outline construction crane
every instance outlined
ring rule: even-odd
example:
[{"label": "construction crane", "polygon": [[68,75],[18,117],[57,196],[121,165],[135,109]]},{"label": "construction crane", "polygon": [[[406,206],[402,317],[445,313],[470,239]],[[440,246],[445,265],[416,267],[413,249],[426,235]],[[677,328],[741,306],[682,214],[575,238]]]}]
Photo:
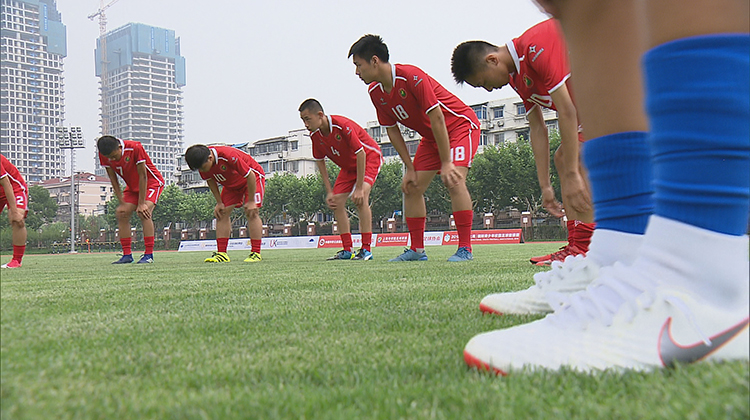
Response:
[{"label": "construction crane", "polygon": [[95,12],[87,17],[92,21],[98,16],[99,20],[100,38],[100,63],[101,105],[102,127],[102,134],[105,135],[109,133],[109,126],[108,93],[107,66],[108,62],[107,57],[106,35],[107,27],[107,20],[104,11],[120,0],[111,0],[105,6],[105,0],[100,0],[100,8]]}]

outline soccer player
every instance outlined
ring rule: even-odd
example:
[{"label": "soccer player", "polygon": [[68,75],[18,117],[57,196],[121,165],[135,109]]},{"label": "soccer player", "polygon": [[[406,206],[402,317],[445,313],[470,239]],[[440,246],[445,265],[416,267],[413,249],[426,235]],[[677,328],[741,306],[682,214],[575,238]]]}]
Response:
[{"label": "soccer player", "polygon": [[[389,63],[389,51],[380,36],[366,34],[351,46],[348,57],[352,57],[358,77],[369,85],[368,92],[377,112],[379,124],[386,127],[391,143],[406,166],[401,189],[405,195],[405,216],[411,239],[411,247],[390,261],[407,261],[428,260],[424,248],[424,237],[426,214],[424,194],[434,176],[439,173],[450,194],[454,218],[459,236],[458,250],[447,261],[468,261],[473,259],[471,243],[471,229],[473,217],[472,202],[466,184],[466,176],[478,146],[480,135],[479,122],[474,112],[459,99],[419,68],[411,65]],[[399,127],[399,123],[420,133],[422,138],[412,161]]]},{"label": "soccer player", "polygon": [[[326,189],[326,204],[334,211],[334,215],[339,227],[343,249],[328,260],[343,259],[369,260],[373,258],[371,250],[372,234],[372,214],[369,205],[369,195],[383,161],[381,150],[377,143],[357,124],[346,117],[335,115],[326,115],[320,103],[314,99],[307,99],[299,107],[300,116],[306,128],[310,131],[314,157]],[[349,196],[357,208],[359,217],[359,225],[363,244],[356,254],[351,253],[353,244],[348,214],[345,205]],[[326,157],[342,168],[332,189],[325,162]]]},{"label": "soccer player", "polygon": [[[145,251],[138,263],[153,263],[154,259],[153,252],[155,233],[153,222],[151,215],[165,184],[162,176],[154,165],[140,142],[118,139],[112,136],[106,135],[99,138],[97,142],[100,164],[105,168],[119,202],[116,212],[118,224],[120,240],[123,252],[123,256],[112,264],[125,264],[134,262],[132,255],[130,221],[132,215],[135,210],[142,223],[144,239]],[[121,191],[118,176],[123,179],[126,185],[125,191]]]},{"label": "soccer player", "polygon": [[26,184],[18,169],[4,156],[0,153],[0,198],[0,213],[7,205],[8,209],[8,216],[12,231],[13,258],[9,262],[0,266],[3,268],[18,268],[22,266],[22,261],[25,251],[27,232],[25,225],[25,219],[28,213],[28,192]]},{"label": "soccer player", "polygon": [[[579,108],[584,125],[591,138],[585,145],[584,156],[591,178],[594,205],[598,226],[623,229],[643,223],[639,196],[652,185],[641,178],[642,168],[652,175],[654,209],[632,263],[620,262],[603,269],[586,289],[565,297],[554,313],[536,322],[475,336],[464,349],[466,363],[503,373],[524,367],[588,371],[603,369],[652,369],[705,360],[748,360],[750,352],[748,336],[750,289],[750,264],[748,260],[748,217],[750,205],[750,6],[744,0],[697,0],[623,1],[568,0],[539,2],[560,19],[569,46]],[[642,113],[645,94],[646,114]]]},{"label": "soccer player", "polygon": [[538,179],[542,192],[543,206],[554,216],[563,217],[561,205],[556,199],[550,180],[549,143],[548,130],[543,117],[542,107],[558,111],[561,145],[555,153],[554,159],[560,178],[568,231],[568,244],[555,253],[530,259],[531,263],[539,265],[550,265],[552,261],[563,261],[567,256],[587,253],[594,228],[588,181],[579,158],[580,141],[584,140],[579,132],[579,120],[569,84],[570,74],[566,48],[562,33],[557,22],[551,18],[530,28],[519,37],[499,47],[483,41],[470,41],[462,43],[455,48],[452,59],[452,71],[456,82],[491,91],[502,87],[509,83],[524,101],[530,130],[530,139],[536,163]]},{"label": "soccer player", "polygon": [[[207,146],[198,144],[191,146],[186,150],[185,159],[191,170],[198,170],[200,175],[207,183],[217,202],[214,211],[214,216],[217,220],[217,251],[204,261],[210,263],[229,263],[230,259],[227,253],[228,242],[231,235],[231,213],[234,208],[241,206],[247,219],[249,233],[251,240],[251,252],[244,262],[261,262],[262,222],[258,213],[263,201],[265,186],[265,174],[261,166],[248,154],[234,147],[228,146]],[[220,192],[219,184],[223,185]]]}]

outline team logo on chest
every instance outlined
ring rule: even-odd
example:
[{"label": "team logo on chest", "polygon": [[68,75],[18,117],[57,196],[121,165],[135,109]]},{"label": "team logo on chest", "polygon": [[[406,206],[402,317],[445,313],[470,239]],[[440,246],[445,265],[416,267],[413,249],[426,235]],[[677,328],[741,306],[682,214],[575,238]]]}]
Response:
[{"label": "team logo on chest", "polygon": [[131,158],[128,156],[125,157],[125,161],[126,163],[130,162]]},{"label": "team logo on chest", "polygon": [[336,140],[340,141],[341,139],[341,135],[337,133],[335,137],[336,139]]},{"label": "team logo on chest", "polygon": [[400,89],[399,90],[399,94],[402,98],[406,98],[407,94],[405,90],[402,88]]},{"label": "team logo on chest", "polygon": [[221,169],[222,171],[226,171],[227,170],[227,166],[225,165],[221,165]]},{"label": "team logo on chest", "polygon": [[525,83],[526,87],[531,87],[533,84],[533,80],[526,74],[524,74],[523,77],[524,85]]}]

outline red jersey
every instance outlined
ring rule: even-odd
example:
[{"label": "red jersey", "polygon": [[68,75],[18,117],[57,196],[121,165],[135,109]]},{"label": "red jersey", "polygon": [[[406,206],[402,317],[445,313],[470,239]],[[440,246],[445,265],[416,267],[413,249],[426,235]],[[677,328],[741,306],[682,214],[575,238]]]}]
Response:
[{"label": "red jersey", "polygon": [[246,189],[247,183],[247,178],[251,171],[255,172],[257,180],[265,176],[263,169],[250,155],[234,147],[228,146],[214,146],[209,148],[210,153],[214,156],[215,163],[209,171],[205,172],[199,172],[202,179],[206,180],[212,178],[218,183],[222,185],[226,188],[235,189]]},{"label": "red jersey", "polygon": [[507,43],[508,50],[514,61],[517,72],[510,74],[510,84],[524,101],[527,112],[537,105],[556,110],[551,98],[550,93],[567,83],[570,77],[568,52],[559,23],[553,19],[548,19],[530,28],[519,37]]},{"label": "red jersey", "polygon": [[326,156],[342,169],[357,171],[356,153],[363,149],[367,157],[374,156],[380,161],[382,154],[380,148],[373,138],[358,124],[343,116],[332,115],[327,116],[331,133],[327,136],[323,135],[319,129],[311,134],[313,157],[317,160],[323,160]]},{"label": "red jersey", "polygon": [[105,167],[110,167],[125,181],[127,188],[133,191],[139,191],[139,178],[137,168],[137,164],[144,162],[146,166],[147,185],[153,185],[164,186],[164,179],[153,163],[140,142],[127,140],[119,140],[122,148],[122,155],[120,159],[116,161],[110,159],[99,153],[100,166]]},{"label": "red jersey", "polygon": [[434,79],[417,67],[410,65],[392,64],[393,87],[390,93],[385,92],[381,83],[377,82],[372,82],[369,87],[369,94],[377,112],[379,122],[382,126],[391,127],[399,123],[420,133],[422,138],[434,142],[434,137],[427,112],[439,106],[444,114],[447,129],[449,133],[462,126],[471,125],[474,129],[479,129],[479,122],[473,110],[447,90]]},{"label": "red jersey", "polygon": [[[0,178],[8,177],[13,188],[13,190],[18,192],[26,190],[26,185],[25,181],[18,170],[4,155],[0,154]],[[0,187],[0,193],[4,194],[4,192]]]}]

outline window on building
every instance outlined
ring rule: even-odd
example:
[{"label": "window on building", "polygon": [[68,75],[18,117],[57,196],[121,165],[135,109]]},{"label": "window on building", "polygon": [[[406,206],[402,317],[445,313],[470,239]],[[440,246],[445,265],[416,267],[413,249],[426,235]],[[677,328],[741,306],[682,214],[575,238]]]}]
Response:
[{"label": "window on building", "polygon": [[524,104],[523,103],[519,103],[517,104],[516,105],[516,111],[517,115],[521,116],[526,114],[526,109]]},{"label": "window on building", "polygon": [[480,136],[480,145],[484,146],[487,145],[488,136],[486,133],[482,132]]},{"label": "window on building", "polygon": [[504,106],[500,106],[502,107],[497,107],[493,108],[493,115],[494,119],[500,119],[504,117]]},{"label": "window on building", "polygon": [[291,150],[298,150],[298,141],[292,141],[291,144]]},{"label": "window on building", "polygon": [[479,120],[486,120],[487,118],[487,106],[488,105],[485,104],[481,105],[477,105],[472,107]]},{"label": "window on building", "polygon": [[504,133],[500,132],[502,133],[495,133],[494,136],[494,143],[496,146],[500,146],[504,144]]},{"label": "window on building", "polygon": [[530,137],[530,133],[529,129],[525,129],[521,130],[517,130],[516,133],[517,141],[529,141]]}]

